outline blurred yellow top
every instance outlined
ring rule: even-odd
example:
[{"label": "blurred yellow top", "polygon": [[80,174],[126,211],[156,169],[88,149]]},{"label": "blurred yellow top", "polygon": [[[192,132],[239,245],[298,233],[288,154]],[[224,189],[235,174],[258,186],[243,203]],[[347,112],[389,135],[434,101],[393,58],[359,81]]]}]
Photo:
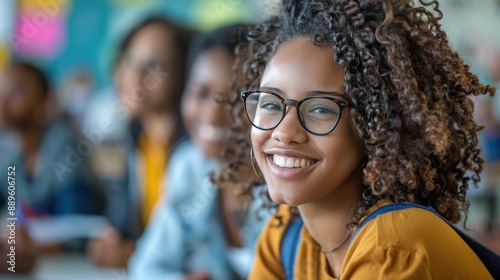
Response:
[{"label": "blurred yellow top", "polygon": [[143,159],[143,165],[141,169],[143,173],[141,178],[143,178],[142,186],[144,187],[143,192],[143,200],[141,213],[143,225],[146,226],[154,210],[156,204],[163,192],[163,183],[166,173],[166,169],[170,147],[158,144],[151,141],[148,141],[144,133],[140,136],[139,143],[139,150],[141,151]]}]

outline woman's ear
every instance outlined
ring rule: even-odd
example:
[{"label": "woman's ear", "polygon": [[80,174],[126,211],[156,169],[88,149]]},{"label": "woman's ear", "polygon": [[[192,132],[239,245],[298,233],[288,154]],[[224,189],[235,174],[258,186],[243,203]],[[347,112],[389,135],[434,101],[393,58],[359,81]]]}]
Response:
[{"label": "woman's ear", "polygon": [[357,134],[360,139],[363,139],[363,133],[362,129],[357,126],[355,121],[354,120],[353,118],[352,120],[353,126],[356,130]]},{"label": "woman's ear", "polygon": [[351,130],[352,128],[352,133],[357,136],[358,141],[359,145],[363,145],[364,150],[366,155],[366,151],[365,142],[363,136],[363,132],[361,128],[358,127],[354,119],[351,114],[349,119]]}]

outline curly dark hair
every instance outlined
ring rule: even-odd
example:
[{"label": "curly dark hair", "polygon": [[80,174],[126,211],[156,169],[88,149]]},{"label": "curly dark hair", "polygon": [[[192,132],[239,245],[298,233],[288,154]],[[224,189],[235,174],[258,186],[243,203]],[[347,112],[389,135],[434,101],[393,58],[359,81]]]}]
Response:
[{"label": "curly dark hair", "polygon": [[[453,223],[460,219],[462,210],[466,216],[469,205],[466,195],[470,182],[475,185],[479,182],[483,164],[478,145],[477,132],[483,127],[476,123],[473,116],[474,104],[468,96],[486,94],[494,95],[496,89],[481,83],[455,51],[451,48],[446,35],[439,24],[442,14],[437,1],[426,2],[421,0],[416,4],[409,0],[283,0],[281,13],[247,31],[249,42],[238,47],[235,69],[235,101],[233,114],[240,115],[242,111],[237,92],[258,87],[266,64],[283,43],[298,38],[308,38],[314,45],[331,47],[334,52],[332,59],[345,67],[345,92],[353,106],[351,110],[359,135],[363,139],[367,155],[367,161],[363,171],[364,192],[349,224],[354,227],[365,216],[369,208],[382,199],[389,199],[395,202],[406,201],[431,206],[440,214]],[[254,177],[249,178],[249,125],[239,124],[239,141],[235,141],[226,153],[228,162],[219,179],[219,184],[234,183],[250,188],[262,183]]]}]

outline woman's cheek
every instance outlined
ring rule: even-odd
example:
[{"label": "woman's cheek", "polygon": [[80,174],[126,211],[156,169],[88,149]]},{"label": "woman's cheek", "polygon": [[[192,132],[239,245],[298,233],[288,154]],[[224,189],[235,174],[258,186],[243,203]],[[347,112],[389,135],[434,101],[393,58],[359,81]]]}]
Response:
[{"label": "woman's cheek", "polygon": [[252,127],[251,132],[251,141],[253,149],[254,152],[256,156],[260,156],[264,144],[268,138],[268,135],[270,135],[269,131],[266,131],[260,130],[254,127]]}]

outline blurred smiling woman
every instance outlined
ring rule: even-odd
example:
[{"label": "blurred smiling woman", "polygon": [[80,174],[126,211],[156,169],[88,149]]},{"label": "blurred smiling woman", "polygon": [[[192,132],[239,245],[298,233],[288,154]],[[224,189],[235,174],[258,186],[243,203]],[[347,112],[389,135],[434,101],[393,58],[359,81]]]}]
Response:
[{"label": "blurred smiling woman", "polygon": [[158,209],[157,213],[138,243],[137,250],[129,262],[130,274],[136,279],[218,279],[246,279],[254,256],[254,245],[264,221],[255,219],[256,203],[249,205],[231,188],[218,189],[211,181],[210,174],[219,171],[224,164],[223,151],[228,144],[232,128],[232,120],[227,108],[226,102],[231,95],[232,68],[235,59],[234,50],[240,39],[240,25],[231,25],[196,36],[190,50],[188,64],[190,68],[188,79],[182,100],[182,120],[191,139],[184,142],[177,147],[172,157],[168,173],[169,175],[167,196]]}]

